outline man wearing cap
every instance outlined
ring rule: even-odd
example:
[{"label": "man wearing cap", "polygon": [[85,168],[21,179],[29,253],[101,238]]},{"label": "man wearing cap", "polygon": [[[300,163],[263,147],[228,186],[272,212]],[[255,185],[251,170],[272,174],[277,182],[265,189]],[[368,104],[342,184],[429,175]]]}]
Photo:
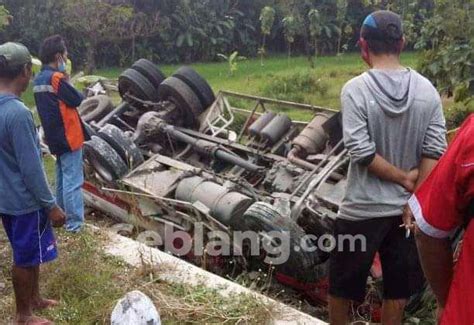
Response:
[{"label": "man wearing cap", "polygon": [[446,148],[445,133],[445,121],[439,94],[429,81],[415,71],[400,64],[400,56],[404,43],[402,24],[399,16],[389,11],[376,11],[367,17],[362,26],[359,43],[362,58],[371,69],[346,83],[341,94],[344,143],[351,156],[347,189],[335,223],[335,236],[363,236],[365,244],[351,250],[349,244],[338,247],[332,253],[330,263],[330,318],[332,324],[345,324],[348,320],[348,312],[351,301],[361,302],[365,299],[367,278],[376,252],[380,254],[383,276],[383,295],[382,320],[383,324],[400,324],[407,299],[421,289],[424,282],[413,235],[408,228],[403,227],[405,222],[404,213],[409,195],[429,173]]},{"label": "man wearing cap", "polygon": [[54,35],[43,40],[40,51],[40,58],[43,64],[41,71],[35,79],[34,84],[34,95],[39,117],[44,130],[46,141],[51,153],[56,156],[56,195],[58,204],[66,213],[66,231],[74,233],[80,231],[84,222],[84,205],[82,191],[82,186],[84,181],[83,170],[82,148],[87,135],[76,108],[81,104],[83,97],[68,81],[66,73],[66,64],[68,55],[64,40],[60,35]]},{"label": "man wearing cap", "polygon": [[12,278],[16,301],[16,324],[51,324],[46,320],[32,315],[33,309],[49,308],[58,302],[41,298],[39,292],[39,265],[53,260],[57,257],[56,244],[52,227],[64,225],[65,215],[57,205],[48,185],[42,163],[39,141],[31,113],[18,97],[27,89],[32,73],[31,55],[25,46],[17,43],[6,43],[0,46],[0,217],[12,247],[14,260],[12,272]]}]

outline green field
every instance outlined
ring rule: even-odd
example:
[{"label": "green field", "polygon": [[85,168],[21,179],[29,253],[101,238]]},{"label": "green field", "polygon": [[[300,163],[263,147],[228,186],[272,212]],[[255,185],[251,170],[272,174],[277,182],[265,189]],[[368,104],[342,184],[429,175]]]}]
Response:
[{"label": "green field", "polygon": [[[352,53],[339,56],[323,57],[316,58],[315,68],[311,68],[306,57],[294,57],[289,60],[284,56],[278,56],[269,58],[264,61],[264,66],[261,66],[259,59],[249,59],[238,63],[238,70],[230,77],[227,62],[211,63],[201,63],[191,64],[211,85],[215,91],[222,90],[228,90],[250,94],[263,96],[333,108],[340,108],[339,96],[340,91],[345,82],[364,71],[366,67],[357,53]],[[117,78],[120,73],[124,68],[99,69],[95,74],[113,79]],[[416,67],[417,63],[417,53],[407,53],[402,56],[405,66]],[[167,75],[172,74],[180,65],[164,65],[159,68]],[[34,103],[31,91],[28,91],[23,98],[28,106],[32,107]]]}]

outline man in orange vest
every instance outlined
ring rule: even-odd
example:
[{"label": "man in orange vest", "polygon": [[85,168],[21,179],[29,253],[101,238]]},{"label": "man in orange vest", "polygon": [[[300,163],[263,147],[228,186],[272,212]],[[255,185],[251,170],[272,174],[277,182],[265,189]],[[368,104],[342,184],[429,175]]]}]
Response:
[{"label": "man in orange vest", "polygon": [[83,99],[83,95],[69,83],[66,71],[66,65],[68,54],[63,37],[56,35],[44,40],[40,50],[40,58],[43,64],[42,70],[34,80],[34,95],[39,115],[44,131],[46,141],[52,154],[57,155],[56,170],[57,201],[60,207],[64,209],[67,217],[65,227],[68,232],[78,232],[82,227],[84,220],[84,205],[81,187],[83,183],[82,149],[86,133],[84,127],[77,110]]}]

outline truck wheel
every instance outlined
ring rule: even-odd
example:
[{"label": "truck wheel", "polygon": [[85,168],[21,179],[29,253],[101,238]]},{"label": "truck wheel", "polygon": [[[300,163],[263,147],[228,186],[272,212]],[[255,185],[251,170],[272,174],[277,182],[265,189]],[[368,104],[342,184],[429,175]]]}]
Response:
[{"label": "truck wheel", "polygon": [[104,181],[111,182],[125,175],[128,171],[127,165],[115,150],[104,140],[96,136],[92,136],[91,140],[84,143],[84,152],[85,158]]},{"label": "truck wheel", "polygon": [[92,136],[97,136],[97,132],[96,131],[89,123],[85,122],[83,122],[83,130],[88,134],[84,134],[85,139],[90,140]]},{"label": "truck wheel", "polygon": [[215,100],[215,96],[212,89],[204,78],[199,75],[195,70],[190,67],[185,66],[178,69],[173,75],[175,77],[181,80],[189,86],[198,97],[205,111]]},{"label": "truck wheel", "polygon": [[[256,202],[244,214],[242,220],[242,230],[251,230],[259,233],[263,235],[273,232],[281,232],[285,242],[289,244],[288,251],[284,253],[288,256],[287,261],[275,266],[276,271],[283,274],[294,278],[303,282],[313,282],[318,277],[315,273],[316,266],[320,263],[318,254],[315,245],[307,239],[304,240],[305,232],[291,218],[282,216],[272,205],[262,202]],[[308,247],[312,251],[305,251]],[[280,247],[286,246],[279,243]],[[266,237],[272,241],[275,239]]]},{"label": "truck wheel", "polygon": [[155,88],[147,78],[139,72],[133,69],[126,69],[119,77],[119,92],[122,98],[128,93],[142,100],[149,101],[157,102],[159,100],[157,92]]},{"label": "truck wheel", "polygon": [[106,124],[105,126],[101,128],[98,132],[98,136],[104,140],[118,153],[122,160],[126,162],[128,166],[132,169],[144,162],[144,158],[140,150],[130,138],[126,136],[124,132],[114,125],[110,124]]},{"label": "truck wheel", "polygon": [[78,111],[84,122],[98,121],[111,111],[113,109],[113,105],[111,100],[109,96],[103,95],[98,95],[85,99],[78,108]]},{"label": "truck wheel", "polygon": [[184,126],[197,126],[197,119],[204,110],[197,96],[188,85],[181,80],[172,76],[164,80],[158,88],[158,93],[161,99],[165,100],[169,100],[175,103],[180,110],[186,125]]},{"label": "truck wheel", "polygon": [[134,63],[131,68],[137,71],[147,78],[153,86],[154,86],[156,90],[160,84],[166,79],[166,77],[157,67],[154,63],[146,59],[140,59]]}]

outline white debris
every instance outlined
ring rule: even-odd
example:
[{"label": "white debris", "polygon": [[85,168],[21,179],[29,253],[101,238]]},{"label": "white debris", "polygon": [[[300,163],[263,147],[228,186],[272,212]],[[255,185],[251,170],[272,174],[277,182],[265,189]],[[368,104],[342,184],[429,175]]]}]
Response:
[{"label": "white debris", "polygon": [[161,325],[160,317],[158,312],[150,298],[141,292],[139,291],[133,291],[128,293],[125,297],[118,301],[111,315],[111,325]]}]

